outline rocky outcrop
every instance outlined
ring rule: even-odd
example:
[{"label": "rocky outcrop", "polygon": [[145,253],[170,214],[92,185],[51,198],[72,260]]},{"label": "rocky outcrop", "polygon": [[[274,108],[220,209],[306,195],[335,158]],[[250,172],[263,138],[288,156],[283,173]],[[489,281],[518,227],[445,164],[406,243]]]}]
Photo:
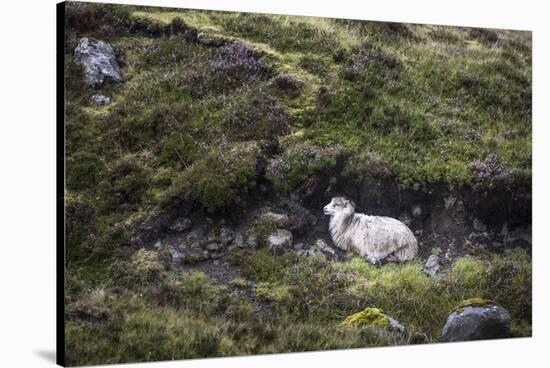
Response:
[{"label": "rocky outcrop", "polygon": [[97,40],[93,40],[86,38],[82,38],[75,49],[74,54],[76,63],[84,67],[85,81],[89,86],[96,87],[100,86],[107,81],[118,82],[122,82],[123,80],[119,66],[116,60],[116,55],[111,45],[103,41]]},{"label": "rocky outcrop", "polygon": [[441,341],[446,342],[492,339],[505,338],[510,336],[510,315],[505,309],[497,305],[492,302],[481,299],[472,299],[465,301],[450,314],[442,331],[441,337]]}]

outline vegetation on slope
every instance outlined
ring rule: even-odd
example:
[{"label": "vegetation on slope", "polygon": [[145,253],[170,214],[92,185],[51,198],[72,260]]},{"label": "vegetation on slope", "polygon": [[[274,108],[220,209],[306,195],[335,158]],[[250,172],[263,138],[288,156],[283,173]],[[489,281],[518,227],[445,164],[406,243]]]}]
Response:
[{"label": "vegetation on slope", "polygon": [[[215,285],[203,274],[180,274],[163,251],[137,251],[130,246],[135,225],[150,214],[177,201],[187,201],[210,213],[222,213],[229,208],[247,205],[249,193],[258,187],[258,161],[267,161],[265,179],[282,193],[298,191],[317,171],[339,167],[336,162],[347,157],[343,174],[350,178],[371,175],[393,176],[403,188],[423,186],[430,183],[505,186],[531,181],[531,36],[527,32],[384,23],[270,15],[69,3],[67,7],[65,51],[66,94],[67,348],[69,364],[108,363],[370,346],[436,341],[446,315],[460,300],[478,297],[497,301],[512,313],[515,336],[530,335],[530,261],[524,253],[460,258],[441,281],[425,276],[416,263],[375,268],[356,258],[342,264],[269,255],[263,252],[235,255],[234,262],[241,268],[242,278],[233,285]],[[92,89],[83,84],[83,70],[73,61],[73,50],[81,36],[109,41],[119,56],[125,82]],[[396,336],[369,329],[345,329],[337,326],[343,319],[369,306],[378,307],[408,326],[407,336]],[[103,106],[90,105],[90,97],[97,93],[109,95],[113,103]]]}]

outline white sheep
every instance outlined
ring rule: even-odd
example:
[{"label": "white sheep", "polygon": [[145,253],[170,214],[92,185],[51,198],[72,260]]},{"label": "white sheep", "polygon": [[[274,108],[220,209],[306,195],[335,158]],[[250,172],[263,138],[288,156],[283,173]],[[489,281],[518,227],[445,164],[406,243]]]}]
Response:
[{"label": "white sheep", "polygon": [[374,264],[378,264],[385,260],[403,262],[411,259],[416,256],[418,249],[417,241],[412,232],[405,224],[393,218],[355,213],[355,204],[343,197],[334,197],[329,204],[324,207],[323,211],[325,215],[330,215],[329,229],[335,246],[346,251],[351,250],[366,258]]}]

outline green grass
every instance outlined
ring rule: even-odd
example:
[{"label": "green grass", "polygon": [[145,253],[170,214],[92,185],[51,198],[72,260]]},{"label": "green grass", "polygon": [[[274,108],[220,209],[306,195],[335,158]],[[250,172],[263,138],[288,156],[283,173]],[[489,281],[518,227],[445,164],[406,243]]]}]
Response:
[{"label": "green grass", "polygon": [[[331,263],[317,259],[276,256],[260,251],[240,259],[244,277],[233,282],[229,286],[213,285],[204,273],[179,274],[166,269],[154,252],[139,251],[119,269],[125,271],[114,279],[126,288],[80,290],[80,297],[67,305],[67,351],[70,364],[112,363],[282,352],[363,347],[437,341],[448,314],[465,301],[480,298],[492,300],[506,308],[512,314],[512,336],[531,336],[531,267],[529,258],[521,251],[475,258],[461,258],[439,279],[430,278],[421,271],[421,265],[417,263],[376,267],[357,257],[345,263]],[[377,307],[404,324],[407,330],[404,336],[392,334],[374,314],[366,318],[375,325],[348,322],[363,317],[357,313],[364,310],[377,311]],[[274,307],[270,315],[262,313],[257,302],[250,302],[245,294],[248,287],[261,301]]]}]

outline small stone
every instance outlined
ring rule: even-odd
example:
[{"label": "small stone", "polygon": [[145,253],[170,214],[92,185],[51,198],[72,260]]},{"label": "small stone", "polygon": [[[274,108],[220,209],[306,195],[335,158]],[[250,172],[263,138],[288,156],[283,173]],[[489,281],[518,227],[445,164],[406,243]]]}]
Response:
[{"label": "small stone", "polygon": [[276,229],[272,234],[268,236],[267,240],[267,244],[270,249],[277,251],[279,251],[290,248],[292,245],[293,237],[291,232],[287,230],[283,229]]},{"label": "small stone", "polygon": [[200,243],[196,241],[194,243],[193,241],[189,247],[192,249],[197,249],[201,248]]},{"label": "small stone", "polygon": [[412,213],[415,218],[419,218],[422,214],[422,208],[418,205],[416,205],[412,207]]},{"label": "small stone", "polygon": [[322,239],[318,239],[315,241],[315,245],[321,252],[326,253],[328,253],[332,255],[335,255],[335,251]]},{"label": "small stone", "polygon": [[191,220],[187,218],[177,218],[174,222],[170,227],[169,229],[172,231],[178,232],[182,232],[190,228],[191,226]]},{"label": "small stone", "polygon": [[161,247],[162,243],[160,240],[158,241],[154,244],[154,248],[159,249]]},{"label": "small stone", "polygon": [[439,260],[440,260],[438,255],[437,254],[433,254],[428,257],[424,267],[424,272],[433,277],[438,272],[440,267]]},{"label": "small stone", "polygon": [[213,243],[209,243],[205,246],[206,250],[211,251],[217,251],[221,249],[222,247],[222,245],[218,243],[212,242]]},{"label": "small stone", "polygon": [[235,236],[234,243],[236,245],[240,248],[245,248],[246,246],[242,233],[238,232]]},{"label": "small stone", "polygon": [[181,255],[181,254],[177,249],[173,247],[170,247],[168,248],[173,261],[178,261],[180,259]]},{"label": "small stone", "polygon": [[224,245],[229,245],[234,239],[234,232],[230,229],[229,228],[224,226],[220,230],[220,242]]},{"label": "small stone", "polygon": [[93,95],[91,98],[91,103],[94,105],[107,105],[111,103],[111,99],[109,97],[102,95]]},{"label": "small stone", "polygon": [[303,243],[296,243],[295,245],[294,243],[294,248],[295,250],[299,250],[303,249],[304,245]]}]

